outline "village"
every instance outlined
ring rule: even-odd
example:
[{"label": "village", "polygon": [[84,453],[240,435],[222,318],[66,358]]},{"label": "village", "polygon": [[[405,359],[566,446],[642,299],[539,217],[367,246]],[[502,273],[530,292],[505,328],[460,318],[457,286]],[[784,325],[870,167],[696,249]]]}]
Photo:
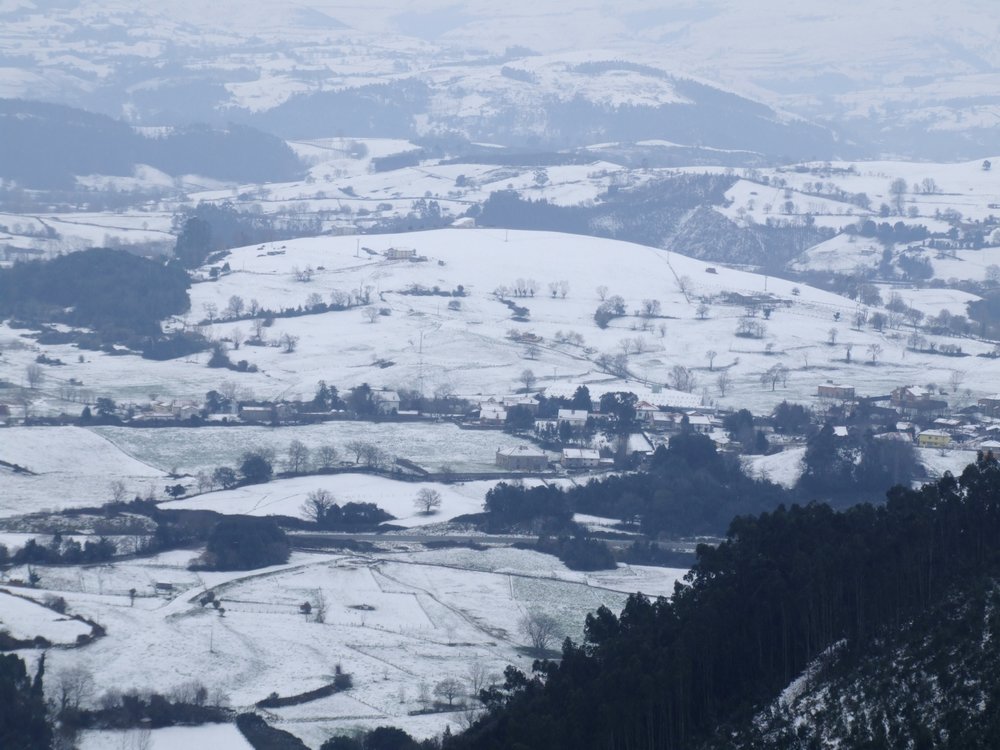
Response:
[{"label": "village", "polygon": [[[120,426],[138,430],[211,427],[289,427],[336,422],[426,425],[429,430],[445,422],[464,430],[496,433],[495,474],[515,473],[537,474],[598,472],[637,467],[675,434],[687,431],[708,436],[720,452],[773,455],[805,445],[807,437],[824,424],[830,424],[836,437],[848,437],[850,430],[869,431],[875,439],[903,441],[925,449],[996,452],[1000,449],[1000,393],[970,403],[950,405],[947,391],[902,385],[883,395],[862,395],[851,384],[819,383],[812,403],[794,405],[802,416],[791,422],[779,416],[780,407],[770,414],[748,414],[756,441],[745,438],[746,418],[741,423],[735,410],[700,403],[696,395],[664,387],[635,385],[637,392],[613,389],[600,383],[570,384],[482,398],[477,402],[462,398],[424,399],[414,393],[364,385],[349,389],[341,400],[335,388],[320,382],[315,400],[240,401],[227,381],[220,388],[209,392],[202,403],[188,400],[116,403],[109,398],[98,398],[93,406],[85,406],[80,416],[20,417],[15,405],[0,403],[0,427],[29,426]],[[367,448],[358,451],[354,461],[346,459],[314,468],[345,470],[369,469],[400,476],[428,476],[431,472],[405,457]],[[307,462],[293,466],[293,473],[308,470]],[[492,473],[481,469],[475,475],[484,479]]]}]

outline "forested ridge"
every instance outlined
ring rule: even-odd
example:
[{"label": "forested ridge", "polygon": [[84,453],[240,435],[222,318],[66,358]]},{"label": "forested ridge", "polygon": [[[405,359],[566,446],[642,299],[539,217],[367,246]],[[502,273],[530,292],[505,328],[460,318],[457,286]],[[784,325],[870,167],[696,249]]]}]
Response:
[{"label": "forested ridge", "polygon": [[[847,656],[861,656],[879,639],[898,631],[954,594],[1000,573],[1000,466],[990,454],[967,468],[958,479],[949,475],[918,490],[894,487],[883,506],[863,504],[838,513],[824,504],[795,506],[732,521],[727,540],[717,547],[699,546],[697,563],[669,600],[632,595],[619,616],[604,608],[587,617],[583,644],[565,642],[561,662],[537,662],[531,676],[509,667],[505,686],[483,694],[488,711],[468,732],[449,741],[447,748],[609,749],[686,748],[710,745],[719,728],[743,724],[818,657],[837,643]],[[985,707],[995,713],[1000,707],[995,701]]]},{"label": "forested ridge", "polygon": [[278,138],[247,126],[231,125],[225,130],[196,125],[171,130],[158,137],[145,137],[123,121],[62,105],[15,99],[0,99],[0,177],[12,180],[25,187],[47,189],[73,189],[78,175],[131,175],[136,165],[147,164],[172,175],[194,174],[243,182],[294,179],[302,173],[302,165],[289,146]]},{"label": "forested ridge", "polygon": [[139,257],[120,250],[96,248],[57,257],[49,261],[31,261],[0,270],[0,317],[10,316],[34,324],[57,322],[92,328],[105,334],[111,340],[123,339],[127,334],[155,335],[160,333],[160,321],[168,315],[182,313],[189,308],[189,279],[182,267]]}]

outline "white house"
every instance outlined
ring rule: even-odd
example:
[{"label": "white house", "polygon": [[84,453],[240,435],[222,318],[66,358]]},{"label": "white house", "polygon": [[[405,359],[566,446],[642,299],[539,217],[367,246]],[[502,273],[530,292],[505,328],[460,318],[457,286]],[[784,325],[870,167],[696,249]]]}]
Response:
[{"label": "white house", "polygon": [[377,409],[380,414],[387,414],[398,413],[400,405],[400,397],[396,391],[384,389],[372,392],[372,397]]},{"label": "white house", "polygon": [[507,411],[500,405],[493,403],[484,403],[480,405],[479,420],[480,424],[488,425],[501,426],[505,424],[507,417]]},{"label": "white house", "polygon": [[563,448],[561,462],[564,467],[568,469],[576,469],[593,468],[598,467],[601,463],[599,451],[595,449],[577,448]]},{"label": "white house", "polygon": [[701,434],[707,434],[711,432],[713,428],[712,422],[710,418],[702,414],[695,413],[687,414],[690,428],[694,432]]},{"label": "white house", "polygon": [[501,402],[502,406],[508,409],[518,406],[526,408],[530,411],[532,415],[536,415],[538,411],[539,402],[530,396],[522,394],[515,394],[513,395],[507,395],[502,397]]},{"label": "white house", "polygon": [[560,426],[564,423],[568,423],[572,427],[584,427],[589,416],[589,412],[585,410],[559,409],[557,416],[557,422]]},{"label": "white house", "polygon": [[659,408],[653,404],[647,401],[641,401],[635,405],[636,415],[639,420],[649,423],[653,422],[656,414],[660,412]]},{"label": "white house", "polygon": [[387,260],[395,260],[410,259],[416,257],[416,250],[411,248],[397,247],[391,247],[385,251],[385,256]]}]

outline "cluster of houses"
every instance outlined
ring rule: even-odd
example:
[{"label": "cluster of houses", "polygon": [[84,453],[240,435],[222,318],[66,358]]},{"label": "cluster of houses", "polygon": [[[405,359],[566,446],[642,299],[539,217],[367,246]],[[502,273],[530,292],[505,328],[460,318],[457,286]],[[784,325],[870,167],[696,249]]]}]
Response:
[{"label": "cluster of houses", "polygon": [[[500,429],[508,424],[510,411],[521,406],[531,417],[531,429],[538,435],[559,435],[561,443],[571,442],[590,443],[590,438],[601,433],[597,425],[604,419],[598,408],[592,410],[559,408],[553,417],[538,417],[539,402],[530,395],[513,394],[489,399],[479,404],[478,414],[469,427]],[[637,430],[629,437],[626,453],[631,454],[650,455],[658,445],[666,443],[671,435],[684,428],[708,435],[721,447],[730,442],[722,427],[721,418],[711,409],[692,409],[666,403],[655,404],[642,399],[636,405]],[[550,454],[538,447],[521,445],[497,449],[495,462],[497,467],[509,471],[541,472],[549,468]],[[562,446],[558,464],[567,471],[589,471],[613,468],[614,461],[610,447],[601,449],[587,445]],[[682,394],[686,404],[690,401],[689,394]]]},{"label": "cluster of houses", "polygon": [[911,386],[899,386],[886,395],[863,398],[858,396],[851,385],[827,383],[817,386],[817,397],[828,402],[837,402],[843,405],[856,405],[863,400],[868,402],[870,408],[884,410],[886,416],[898,416],[894,430],[876,437],[913,441],[920,447],[945,449],[958,448],[998,452],[1000,448],[1000,393],[979,399],[977,404],[953,411],[947,401],[937,397],[936,393]]}]

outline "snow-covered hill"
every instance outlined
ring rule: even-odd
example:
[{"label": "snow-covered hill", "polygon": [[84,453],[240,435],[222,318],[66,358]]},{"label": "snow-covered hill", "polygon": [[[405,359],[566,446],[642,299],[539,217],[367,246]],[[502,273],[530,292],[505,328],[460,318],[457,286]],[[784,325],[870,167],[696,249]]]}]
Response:
[{"label": "snow-covered hill", "polygon": [[[227,259],[233,272],[192,286],[192,309],[175,327],[198,327],[215,340],[244,342],[254,335],[253,320],[223,322],[218,317],[234,296],[270,309],[295,308],[369,289],[374,323],[361,308],[277,318],[261,331],[265,346],[242,345],[228,355],[257,366],[260,372],[234,373],[207,368],[207,354],[164,362],[87,352],[80,363],[77,349],[65,345],[6,351],[0,373],[17,383],[40,350],[67,363],[46,371],[48,379],[33,395],[35,409],[45,412],[80,407],[60,402],[60,384],[76,377],[94,395],[112,395],[117,401],[144,400],[153,392],[161,399],[199,399],[225,379],[235,380],[240,392],[262,398],[311,397],[319,379],[346,388],[365,382],[373,386],[453,393],[474,399],[507,393],[522,387],[521,372],[532,369],[540,389],[588,383],[613,388],[670,383],[674,366],[688,367],[695,375],[694,397],[768,412],[778,400],[812,401],[818,384],[831,380],[856,384],[861,395],[885,394],[900,384],[949,383],[959,371],[957,399],[994,392],[1000,360],[974,357],[993,350],[991,343],[943,337],[941,343],[961,343],[965,358],[907,351],[907,331],[853,326],[857,302],[805,285],[722,267],[649,247],[577,235],[480,229],[451,229],[399,235],[312,238],[232,250]],[[737,337],[747,297],[770,294],[771,318],[758,317],[764,338]],[[602,329],[593,320],[602,296],[621,295],[626,314]],[[383,253],[393,247],[411,248],[426,261],[388,260]],[[616,355],[625,355],[629,383],[605,372]],[[786,380],[763,384],[761,375],[778,364],[787,368]],[[500,296],[527,310],[526,322],[516,321]],[[636,313],[648,299],[659,301],[659,312],[647,318]],[[512,296],[519,283],[536,288],[534,296]],[[308,283],[296,280],[294,269],[316,271]],[[723,369],[729,380],[723,395],[717,379]],[[288,335],[295,339],[294,352],[279,344]],[[0,336],[11,341],[16,332],[4,327]],[[419,288],[439,294],[413,295]],[[567,281],[565,299],[557,287]],[[451,296],[461,286],[465,296]]]}]

